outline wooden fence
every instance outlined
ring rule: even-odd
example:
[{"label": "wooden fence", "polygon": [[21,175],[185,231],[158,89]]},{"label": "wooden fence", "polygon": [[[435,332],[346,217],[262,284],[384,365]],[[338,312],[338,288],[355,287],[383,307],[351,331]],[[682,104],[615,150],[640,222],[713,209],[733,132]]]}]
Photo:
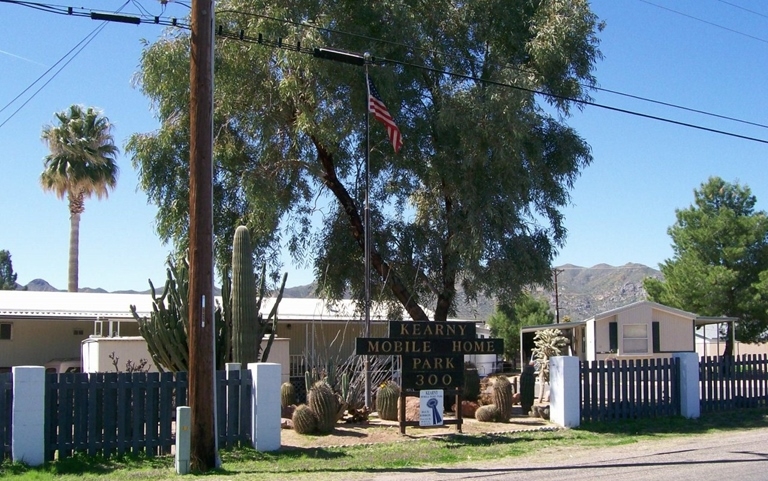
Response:
[{"label": "wooden fence", "polygon": [[641,418],[676,415],[680,414],[680,364],[678,359],[673,358],[657,359],[582,362],[580,366],[581,376],[581,422]]},{"label": "wooden fence", "polygon": [[10,459],[11,455],[11,442],[12,432],[11,413],[12,395],[12,373],[0,373],[0,462],[7,458]]},{"label": "wooden fence", "polygon": [[[76,452],[106,456],[143,452],[150,456],[170,453],[175,441],[175,407],[187,405],[188,387],[187,372],[175,373],[94,373],[46,374],[46,460],[53,460],[57,452],[59,459],[67,458]],[[219,447],[229,447],[250,441],[250,423],[252,380],[250,371],[216,372],[217,427]]]},{"label": "wooden fence", "polygon": [[737,408],[762,407],[768,406],[768,356],[764,355],[748,355],[733,357],[711,357],[701,358],[699,365],[700,393],[700,403],[702,412],[729,410]]}]

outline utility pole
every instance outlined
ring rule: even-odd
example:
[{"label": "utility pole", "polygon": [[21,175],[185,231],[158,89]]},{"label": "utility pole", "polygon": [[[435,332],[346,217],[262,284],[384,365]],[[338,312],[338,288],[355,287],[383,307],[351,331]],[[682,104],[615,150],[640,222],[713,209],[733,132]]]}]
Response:
[{"label": "utility pole", "polygon": [[191,16],[190,109],[190,138],[189,261],[190,265],[188,306],[189,336],[189,401],[191,409],[191,467],[198,472],[206,472],[215,467],[217,458],[215,432],[214,407],[214,386],[215,362],[214,357],[213,242],[213,77],[214,0],[192,0]]},{"label": "utility pole", "polygon": [[554,281],[555,305],[556,313],[556,323],[559,324],[560,320],[558,286],[558,274],[564,271],[555,268],[553,269]]}]

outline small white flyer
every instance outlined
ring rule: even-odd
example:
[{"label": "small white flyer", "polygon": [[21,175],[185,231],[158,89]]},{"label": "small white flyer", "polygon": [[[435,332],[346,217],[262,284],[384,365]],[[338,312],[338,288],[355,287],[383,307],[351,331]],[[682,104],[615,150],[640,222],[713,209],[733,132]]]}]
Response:
[{"label": "small white flyer", "polygon": [[443,425],[444,390],[420,390],[420,426],[434,426]]}]

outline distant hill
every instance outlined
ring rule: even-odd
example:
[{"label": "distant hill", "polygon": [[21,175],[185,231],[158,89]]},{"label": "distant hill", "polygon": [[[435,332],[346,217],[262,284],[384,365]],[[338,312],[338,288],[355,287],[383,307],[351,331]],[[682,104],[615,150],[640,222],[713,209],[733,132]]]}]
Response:
[{"label": "distant hill", "polygon": [[[532,293],[536,297],[546,299],[552,311],[558,306],[561,320],[567,315],[573,320],[587,319],[599,313],[646,299],[646,294],[642,286],[643,279],[647,277],[662,278],[660,271],[641,264],[629,263],[623,266],[612,266],[605,264],[600,264],[590,267],[584,267],[567,264],[557,267],[557,301],[553,289],[537,289]],[[495,311],[496,301],[488,298],[480,298],[476,304],[459,306],[457,318],[485,320]],[[284,298],[313,298],[315,284],[285,288]],[[28,291],[60,291],[42,279],[35,279],[25,286]],[[100,288],[81,288],[80,292],[108,292]],[[144,291],[116,291],[120,293],[149,293],[149,289]],[[217,287],[215,294],[220,296],[220,291]]]}]

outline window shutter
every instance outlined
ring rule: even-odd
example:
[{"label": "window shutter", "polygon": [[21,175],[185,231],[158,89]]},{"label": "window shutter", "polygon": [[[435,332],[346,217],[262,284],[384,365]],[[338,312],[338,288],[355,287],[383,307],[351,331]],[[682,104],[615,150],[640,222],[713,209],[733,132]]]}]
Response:
[{"label": "window shutter", "polygon": [[609,323],[609,349],[613,352],[618,352],[618,324],[615,320]]},{"label": "window shutter", "polygon": [[657,320],[652,323],[652,337],[653,353],[657,353],[661,352],[660,345],[660,324]]}]

